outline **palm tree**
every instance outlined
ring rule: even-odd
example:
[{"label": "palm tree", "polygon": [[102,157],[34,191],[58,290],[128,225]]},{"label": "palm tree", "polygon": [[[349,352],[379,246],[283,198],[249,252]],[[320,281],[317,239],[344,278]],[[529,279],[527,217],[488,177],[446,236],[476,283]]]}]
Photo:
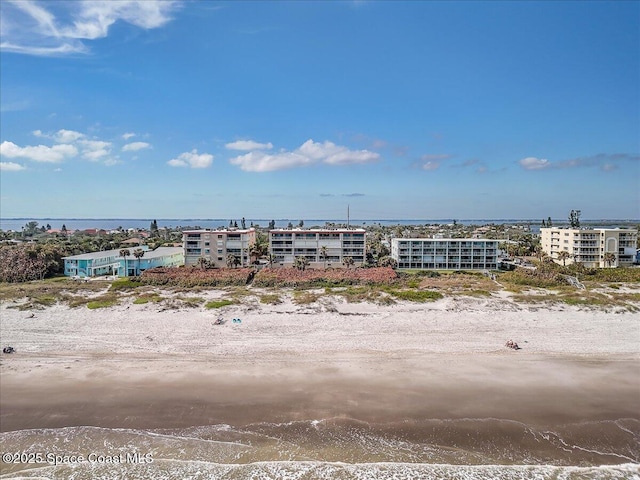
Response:
[{"label": "palm tree", "polygon": [[615,253],[611,252],[606,252],[603,257],[604,262],[606,263],[608,267],[611,267],[614,262],[616,261],[616,257]]},{"label": "palm tree", "polygon": [[199,257],[197,263],[199,267],[203,270],[206,268],[208,262],[206,258],[204,257]]},{"label": "palm tree", "polygon": [[269,267],[272,267],[273,264],[276,259],[275,255],[271,254],[267,254],[267,259],[269,263]]},{"label": "palm tree", "polygon": [[354,265],[355,262],[352,257],[347,256],[343,258],[343,262],[342,262],[347,268],[348,269],[353,265]]},{"label": "palm tree", "polygon": [[230,253],[229,253],[226,258],[226,261],[227,267],[232,268],[239,264],[239,259],[234,255]]},{"label": "palm tree", "polygon": [[319,255],[322,258],[323,262],[324,269],[326,269],[326,262],[328,255],[328,251],[326,246],[323,246],[320,248]]},{"label": "palm tree", "polygon": [[304,271],[309,264],[309,262],[307,258],[303,256],[300,256],[295,258],[294,265],[298,270]]},{"label": "palm tree", "polygon": [[563,250],[558,253],[557,256],[558,259],[563,261],[563,266],[566,266],[566,260],[570,258],[571,256],[571,254],[567,251]]},{"label": "palm tree", "polygon": [[125,249],[121,249],[119,253],[121,257],[124,257],[125,263],[125,277],[128,276],[127,261],[127,257],[131,255],[131,253],[129,249],[123,248]]},{"label": "palm tree", "polygon": [[137,273],[139,276],[140,272],[140,259],[144,256],[145,252],[145,251],[140,248],[139,248],[135,250],[134,249],[133,255],[138,261],[138,266]]}]

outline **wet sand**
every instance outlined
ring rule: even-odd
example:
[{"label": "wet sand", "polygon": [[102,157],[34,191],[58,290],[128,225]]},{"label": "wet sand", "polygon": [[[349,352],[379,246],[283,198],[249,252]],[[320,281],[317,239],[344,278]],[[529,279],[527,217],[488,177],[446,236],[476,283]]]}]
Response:
[{"label": "wet sand", "polygon": [[627,358],[587,358],[508,354],[472,356],[461,354],[401,356],[350,355],[309,358],[262,358],[257,364],[242,358],[177,358],[125,355],[116,358],[78,357],[69,360],[38,356],[16,356],[2,361],[4,367],[12,363],[18,370],[32,364],[33,369],[19,374],[4,374],[0,377],[1,431],[88,425],[115,428],[182,428],[196,425],[221,424],[240,425],[257,422],[276,422],[343,417],[378,423],[422,419],[500,418],[543,427],[576,422],[639,418],[638,361]]}]

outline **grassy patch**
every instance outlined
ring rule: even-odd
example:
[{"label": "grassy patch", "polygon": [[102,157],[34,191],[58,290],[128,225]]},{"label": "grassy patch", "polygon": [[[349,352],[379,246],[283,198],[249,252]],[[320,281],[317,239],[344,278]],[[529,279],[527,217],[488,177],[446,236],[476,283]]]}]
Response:
[{"label": "grassy patch", "polygon": [[440,292],[421,290],[389,290],[388,293],[401,300],[416,302],[429,302],[438,300],[444,297]]},{"label": "grassy patch", "polygon": [[[204,298],[198,297],[177,297],[176,300],[178,300],[182,302],[185,306],[194,308],[200,306],[205,300]],[[210,308],[212,307],[208,307],[206,308]]]},{"label": "grassy patch", "polygon": [[101,296],[91,299],[89,299],[86,303],[87,308],[91,309],[106,308],[116,305],[118,303],[118,299],[115,295],[107,293]]},{"label": "grassy patch", "polygon": [[235,303],[231,300],[225,299],[222,300],[212,301],[207,302],[204,306],[208,309],[220,308],[231,305]]},{"label": "grassy patch", "polygon": [[260,301],[260,303],[274,305],[282,303],[282,300],[279,294],[264,294],[259,297]]},{"label": "grassy patch", "polygon": [[113,300],[95,300],[87,303],[87,308],[91,309],[106,308],[116,305],[117,301]]},{"label": "grassy patch", "polygon": [[142,285],[142,283],[138,281],[133,280],[129,278],[125,278],[113,281],[111,285],[110,290],[115,291],[129,290],[134,289]]},{"label": "grassy patch", "polygon": [[321,296],[321,294],[311,292],[307,291],[294,291],[293,298],[293,302],[298,305],[305,305],[315,303]]},{"label": "grassy patch", "polygon": [[164,298],[158,294],[144,294],[146,295],[142,295],[134,300],[133,303],[137,305],[142,304],[146,304],[150,302],[155,303],[156,303],[160,302],[164,300]]}]

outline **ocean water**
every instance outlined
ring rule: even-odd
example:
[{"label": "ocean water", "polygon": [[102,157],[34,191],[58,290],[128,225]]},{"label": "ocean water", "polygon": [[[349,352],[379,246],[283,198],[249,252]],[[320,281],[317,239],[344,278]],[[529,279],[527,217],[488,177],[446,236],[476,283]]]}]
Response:
[{"label": "ocean water", "polygon": [[[79,219],[75,218],[69,219],[58,218],[54,219],[12,218],[0,218],[0,230],[6,231],[10,230],[19,231],[30,221],[36,221],[40,227],[48,224],[55,229],[60,229],[64,224],[68,230],[80,230],[94,228],[100,228],[110,230],[120,227],[124,229],[133,228],[143,228],[148,229],[153,219]],[[177,228],[182,227],[190,227],[211,228],[228,227],[230,219],[157,219],[157,223],[160,228],[165,227]],[[453,219],[435,219],[431,220],[417,219],[397,219],[389,220],[367,219],[353,219],[349,223],[356,228],[376,224],[380,224],[384,226],[407,225],[443,224],[451,224]],[[530,223],[532,228],[537,227],[540,222],[536,220],[512,220],[508,219],[488,220],[482,219],[478,220],[458,220],[459,224],[470,225]],[[342,219],[304,219],[304,227],[319,226],[324,226],[326,222],[346,224],[346,218]],[[297,226],[300,219],[275,219],[276,228],[285,228],[290,223]],[[265,227],[269,224],[270,219],[246,219],[246,226],[253,224]],[[240,225],[240,219],[231,219],[237,221]]]},{"label": "ocean water", "polygon": [[[14,431],[0,434],[0,447],[5,461],[7,453],[22,452],[22,458],[1,464],[1,478],[58,479],[281,479],[356,479],[530,480],[554,479],[561,480],[621,479],[640,480],[640,419],[626,419],[559,425],[552,429],[537,428],[515,421],[496,419],[417,420],[370,424],[349,417],[277,423],[256,423],[240,426],[223,424],[174,429],[115,429],[88,426]],[[83,456],[82,462],[63,456]]]}]

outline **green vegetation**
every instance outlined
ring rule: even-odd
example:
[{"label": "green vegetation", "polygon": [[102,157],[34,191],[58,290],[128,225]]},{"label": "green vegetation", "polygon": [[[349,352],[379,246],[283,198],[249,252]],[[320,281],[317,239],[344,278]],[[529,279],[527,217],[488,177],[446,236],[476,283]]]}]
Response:
[{"label": "green vegetation", "polygon": [[293,294],[293,303],[300,305],[305,305],[314,303],[323,295],[321,294],[303,290],[296,290]]},{"label": "green vegetation", "polygon": [[227,299],[223,299],[223,300],[214,301],[210,301],[205,304],[205,307],[208,309],[221,308],[236,303],[232,301]]},{"label": "green vegetation", "polygon": [[282,303],[282,300],[279,294],[264,294],[259,297],[260,299],[260,303],[274,305]]},{"label": "green vegetation", "polygon": [[401,300],[416,302],[429,302],[438,300],[444,297],[441,293],[433,291],[415,290],[387,290],[388,293]]},{"label": "green vegetation", "polygon": [[[181,301],[185,306],[194,308],[200,306],[205,300],[204,298],[198,297],[176,297],[176,300]],[[216,307],[209,307],[207,303],[207,308],[218,308]]]},{"label": "green vegetation", "polygon": [[110,290],[114,291],[125,290],[129,290],[134,289],[141,286],[142,284],[140,281],[129,278],[124,278],[113,281],[111,285]]},{"label": "green vegetation", "polygon": [[137,298],[133,301],[133,304],[139,305],[140,304],[146,304],[150,302],[154,303],[158,303],[164,300],[164,298],[158,294],[156,293],[152,293],[150,294],[144,294]]}]

